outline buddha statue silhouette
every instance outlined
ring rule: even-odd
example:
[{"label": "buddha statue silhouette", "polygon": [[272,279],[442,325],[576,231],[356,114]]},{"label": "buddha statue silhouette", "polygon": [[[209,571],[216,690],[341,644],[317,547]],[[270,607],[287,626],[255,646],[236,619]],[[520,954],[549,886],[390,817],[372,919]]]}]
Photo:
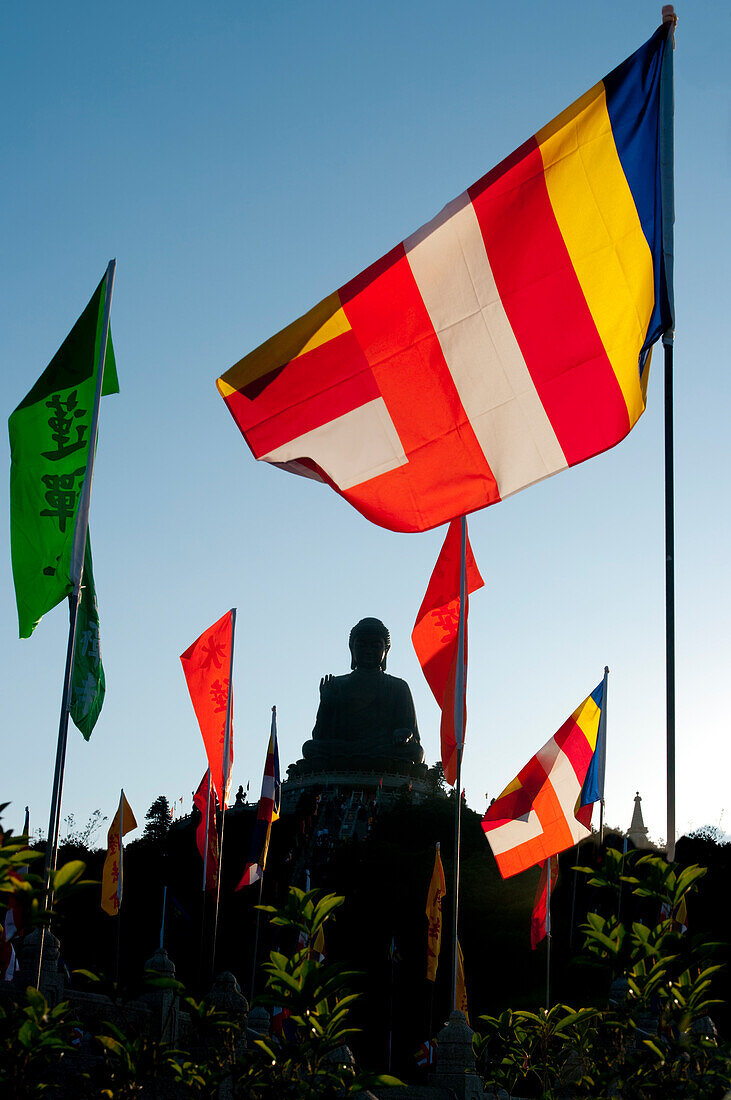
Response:
[{"label": "buddha statue silhouette", "polygon": [[423,762],[424,754],[420,741],[414,705],[408,683],[385,672],[391,636],[384,624],[376,618],[364,618],[350,632],[351,673],[340,676],[327,675],[320,681],[320,702],[311,739],[302,746],[307,771],[346,767],[376,770],[392,767],[409,770]]}]

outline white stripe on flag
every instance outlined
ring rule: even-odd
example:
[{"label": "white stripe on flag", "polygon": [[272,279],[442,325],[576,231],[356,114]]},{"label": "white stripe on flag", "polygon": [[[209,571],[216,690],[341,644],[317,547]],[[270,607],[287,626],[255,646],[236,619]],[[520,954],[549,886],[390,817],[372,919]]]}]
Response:
[{"label": "white stripe on flag", "polygon": [[261,798],[271,800],[273,804],[275,792],[275,783],[273,775],[264,774],[263,778],[261,792]]},{"label": "white stripe on flag", "polygon": [[404,465],[407,460],[402,444],[383,398],[379,397],[297,437],[261,456],[262,460],[277,464],[290,464],[305,456],[311,458],[335,483],[341,490],[347,490],[365,481]]},{"label": "white stripe on flag", "polygon": [[407,258],[465,410],[503,498],[566,467],[567,463],[529,373],[501,301],[487,255],[477,217],[466,192],[445,207],[443,211],[404,242]]}]

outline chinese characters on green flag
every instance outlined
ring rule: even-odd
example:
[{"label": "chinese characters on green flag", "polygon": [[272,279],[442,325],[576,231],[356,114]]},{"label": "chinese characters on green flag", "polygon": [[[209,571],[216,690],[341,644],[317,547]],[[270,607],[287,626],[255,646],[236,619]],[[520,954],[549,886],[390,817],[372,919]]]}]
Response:
[{"label": "chinese characters on green flag", "polygon": [[[76,517],[87,468],[97,371],[102,335],[106,274],[76,324],[38,381],[9,418],[11,454],[10,499],[11,520],[11,553],[21,638],[29,638],[42,616],[72,592],[70,569]],[[118,393],[117,375],[110,334],[107,344],[102,394]]]},{"label": "chinese characters on green flag", "polygon": [[70,716],[87,741],[95,725],[103,703],[105,694],[105,677],[100,655],[99,618],[92,568],[90,539],[87,533],[82,587],[77,620],[70,704]]}]

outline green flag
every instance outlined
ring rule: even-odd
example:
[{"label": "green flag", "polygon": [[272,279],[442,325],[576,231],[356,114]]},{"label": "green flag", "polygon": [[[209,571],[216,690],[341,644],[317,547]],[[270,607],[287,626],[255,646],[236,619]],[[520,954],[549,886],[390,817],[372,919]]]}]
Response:
[{"label": "green flag", "polygon": [[[88,305],[47,368],[9,419],[11,454],[10,498],[12,563],[21,638],[29,638],[42,616],[72,592],[71,556],[77,512],[88,463],[90,435],[102,331],[107,274],[103,277]],[[107,342],[103,394],[119,392],[110,332]]]},{"label": "green flag", "polygon": [[99,632],[99,616],[93,577],[90,540],[88,532],[85,550],[83,579],[77,619],[70,704],[70,716],[87,741],[95,725],[103,703],[105,694],[105,676],[101,660]]}]

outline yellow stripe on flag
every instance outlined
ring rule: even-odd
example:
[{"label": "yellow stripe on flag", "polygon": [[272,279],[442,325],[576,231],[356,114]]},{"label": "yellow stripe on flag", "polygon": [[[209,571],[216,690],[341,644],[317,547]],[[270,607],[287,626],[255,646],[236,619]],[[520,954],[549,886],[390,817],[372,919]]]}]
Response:
[{"label": "yellow stripe on flag", "polygon": [[582,731],[592,751],[596,748],[601,710],[590,695],[577,709],[572,717],[578,726]]},{"label": "yellow stripe on flag", "polygon": [[578,280],[624,397],[632,427],[645,409],[645,395],[640,378],[638,361],[654,299],[653,259],[618,154],[607,109],[604,85],[600,82],[536,135],[543,161],[549,198]]},{"label": "yellow stripe on flag", "polygon": [[307,313],[272,337],[234,365],[217,382],[217,387],[224,398],[285,365],[299,356],[318,347],[337,336],[349,331],[351,327],[343,311],[338,293],[334,292]]}]

